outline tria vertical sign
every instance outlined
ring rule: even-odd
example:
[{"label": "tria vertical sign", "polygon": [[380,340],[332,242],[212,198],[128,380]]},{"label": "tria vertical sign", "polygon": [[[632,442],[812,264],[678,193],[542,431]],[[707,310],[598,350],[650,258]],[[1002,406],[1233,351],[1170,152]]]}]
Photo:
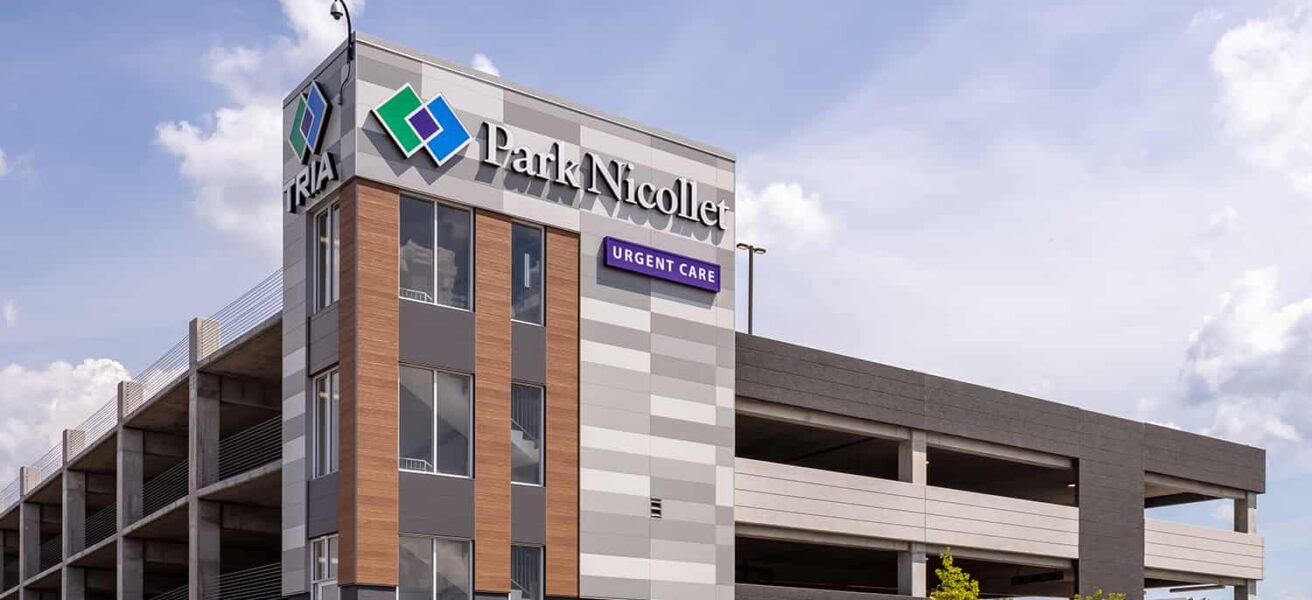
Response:
[{"label": "tria vertical sign", "polygon": [[293,152],[304,166],[294,178],[284,184],[283,194],[289,213],[295,213],[298,206],[303,206],[326,188],[328,183],[338,179],[337,167],[334,157],[329,153],[319,154],[331,106],[320,85],[314,81],[299,97],[287,140]]}]

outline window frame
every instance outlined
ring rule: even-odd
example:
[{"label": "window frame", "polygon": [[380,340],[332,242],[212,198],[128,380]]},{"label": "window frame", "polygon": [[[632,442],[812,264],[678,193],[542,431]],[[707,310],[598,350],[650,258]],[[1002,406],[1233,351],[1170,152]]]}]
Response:
[{"label": "window frame", "polygon": [[[400,198],[402,202],[407,199],[426,203],[433,207],[432,213],[433,231],[432,247],[435,254],[438,246],[437,207],[443,206],[466,213],[469,217],[468,238],[467,248],[469,277],[468,290],[468,307],[462,307],[441,303],[436,300],[437,270],[437,260],[433,261],[432,277],[434,284],[433,294],[434,300],[430,302],[401,295],[401,288],[398,281],[398,298],[404,300],[421,304],[468,312],[473,312],[476,306],[475,297],[477,260],[475,254],[476,212],[473,208],[447,201],[421,197],[413,194],[402,194]],[[397,231],[400,232],[399,209],[398,211]],[[398,260],[398,273],[401,264]]]},{"label": "window frame", "polygon": [[[313,397],[311,404],[311,448],[312,480],[338,472],[340,465],[340,369],[335,366],[319,374],[313,378],[311,386]],[[328,386],[328,402],[332,411],[330,415],[331,422],[328,429],[332,434],[328,469],[320,464],[320,444],[323,440],[321,433],[323,429],[319,398],[319,386],[322,381]]]},{"label": "window frame", "polygon": [[[326,206],[313,214],[312,223],[314,245],[313,258],[314,271],[313,300],[314,314],[324,310],[339,302],[340,298],[340,248],[341,202],[334,199]],[[321,255],[321,220],[326,223],[328,234],[326,258],[329,264],[326,269],[324,262],[325,256]],[[333,281],[325,283],[324,278],[330,272]],[[324,287],[331,286],[326,293]]]},{"label": "window frame", "polygon": [[[511,478],[512,485],[535,487],[545,487],[546,483],[545,478],[546,471],[545,466],[546,451],[545,438],[547,433],[545,420],[546,414],[547,389],[545,385],[521,381],[512,380],[511,397],[513,403],[514,387],[519,386],[531,388],[538,390],[538,411],[540,427],[537,472],[537,483],[514,481],[514,474],[513,455],[512,453]],[[514,432],[513,417],[511,423],[512,427],[510,433]]]},{"label": "window frame", "polygon": [[[516,220],[512,222],[511,240],[512,280],[511,318],[513,322],[521,323],[534,326],[545,327],[547,309],[546,286],[547,254],[547,238],[545,226],[529,222]],[[513,296],[513,272],[517,267],[513,263],[514,259],[514,229],[517,225],[538,231],[541,250],[540,264],[541,284],[541,300],[539,304],[538,321],[534,322],[515,318]]]},{"label": "window frame", "polygon": [[[433,396],[433,416],[430,429],[433,451],[434,471],[425,471],[406,468],[400,465],[400,448],[401,441],[398,429],[397,441],[398,459],[397,471],[425,475],[470,479],[474,478],[475,448],[474,414],[476,390],[474,374],[411,363],[401,362],[400,366],[426,371],[431,375],[431,385]],[[437,405],[437,373],[443,373],[463,377],[469,382],[467,431],[468,435],[467,458],[465,467],[467,475],[437,472],[437,424],[438,420]],[[400,399],[400,374],[398,370],[397,390],[398,408]]]},{"label": "window frame", "polygon": [[[462,538],[436,535],[415,534],[407,533],[399,533],[397,551],[399,570],[400,538],[423,539],[429,541],[430,562],[431,566],[430,579],[435,599],[439,591],[437,587],[437,542],[441,541],[461,543],[466,547],[466,577],[470,587],[466,600],[471,600],[475,597],[474,568],[475,557],[474,552],[474,540]],[[398,599],[401,592],[398,580],[396,591]]]},{"label": "window frame", "polygon": [[[537,554],[538,596],[533,598],[525,598],[522,600],[544,600],[546,596],[545,590],[546,582],[545,561],[546,557],[545,550],[545,546],[532,544],[512,544],[512,557],[515,548],[522,548],[536,550]],[[511,570],[511,584],[512,589],[510,594],[514,594],[513,564]]]},{"label": "window frame", "polygon": [[[310,561],[309,571],[311,600],[321,600],[321,588],[327,584],[337,585],[337,557],[333,556],[331,550],[336,549],[340,552],[340,540],[338,534],[331,534],[310,539],[310,551],[309,555]],[[320,548],[325,548],[326,562],[328,566],[329,576],[321,579],[316,579],[316,570],[318,563]]]}]

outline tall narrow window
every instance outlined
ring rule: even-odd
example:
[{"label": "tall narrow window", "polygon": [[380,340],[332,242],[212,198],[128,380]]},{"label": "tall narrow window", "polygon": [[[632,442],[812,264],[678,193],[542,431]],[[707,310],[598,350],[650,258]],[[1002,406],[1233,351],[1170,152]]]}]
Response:
[{"label": "tall narrow window", "polygon": [[541,387],[513,383],[511,397],[511,428],[512,482],[537,485],[542,484],[542,434],[544,393]]},{"label": "tall narrow window", "polygon": [[512,546],[511,561],[511,589],[510,600],[542,600],[543,584],[542,586],[543,573],[542,548],[527,546]]},{"label": "tall narrow window", "polygon": [[314,449],[313,456],[313,467],[314,477],[319,477],[338,471],[338,424],[339,402],[339,371],[335,369],[314,379],[314,397],[311,417],[313,421],[312,437]]},{"label": "tall narrow window", "polygon": [[339,274],[340,270],[340,205],[335,203],[330,207],[320,212],[315,219],[316,250],[315,255],[316,272],[315,281],[315,311],[323,309],[338,301],[340,294]]},{"label": "tall narrow window", "polygon": [[399,402],[400,412],[399,469],[460,476],[470,476],[471,415],[472,385],[470,376],[407,366],[400,366]]},{"label": "tall narrow window", "polygon": [[468,541],[402,535],[399,539],[399,551],[398,555],[399,577],[397,594],[398,600],[467,600],[472,596],[470,546]]},{"label": "tall narrow window", "polygon": [[338,536],[332,535],[312,540],[312,563],[311,568],[312,600],[338,600],[339,596],[336,580],[338,567]]},{"label": "tall narrow window", "polygon": [[406,299],[465,309],[470,309],[472,264],[471,259],[472,219],[469,211],[448,206],[411,198],[402,198],[400,212],[400,296]]},{"label": "tall narrow window", "polygon": [[519,321],[536,324],[543,324],[543,230],[536,227],[515,223],[512,232],[512,318]]}]

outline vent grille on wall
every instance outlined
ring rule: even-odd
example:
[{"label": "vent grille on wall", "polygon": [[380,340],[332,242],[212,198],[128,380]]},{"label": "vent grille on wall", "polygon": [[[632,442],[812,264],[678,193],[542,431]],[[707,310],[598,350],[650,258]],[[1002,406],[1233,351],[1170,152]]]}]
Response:
[{"label": "vent grille on wall", "polygon": [[651,518],[656,519],[662,518],[662,500],[658,498],[650,498],[650,514]]}]

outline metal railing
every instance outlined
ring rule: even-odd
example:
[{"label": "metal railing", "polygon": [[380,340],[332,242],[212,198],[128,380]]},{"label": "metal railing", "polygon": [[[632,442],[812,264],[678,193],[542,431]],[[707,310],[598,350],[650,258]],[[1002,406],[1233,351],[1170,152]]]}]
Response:
[{"label": "metal railing", "polygon": [[258,284],[229,304],[215,313],[210,318],[220,323],[219,348],[223,347],[239,338],[281,311],[282,305],[282,272],[278,270],[268,276]]},{"label": "metal railing", "polygon": [[15,479],[11,483],[0,490],[0,512],[6,511],[18,501],[21,496],[21,477]]},{"label": "metal railing", "polygon": [[91,547],[113,534],[116,529],[116,504],[112,503],[85,518],[85,543],[83,549]]},{"label": "metal railing", "polygon": [[98,409],[75,429],[84,432],[85,443],[84,448],[88,448],[103,435],[117,426],[117,398],[115,397]]},{"label": "metal railing", "polygon": [[168,591],[153,596],[150,600],[187,600],[189,591],[187,583]]},{"label": "metal railing", "polygon": [[63,559],[62,544],[62,536],[56,534],[56,536],[42,543],[39,550],[39,571],[44,571],[60,563]]},{"label": "metal railing", "polygon": [[143,487],[142,508],[143,517],[150,515],[160,509],[185,496],[188,490],[188,462],[186,458],[145,483]]},{"label": "metal railing", "polygon": [[38,460],[34,466],[38,474],[38,482],[44,482],[56,473],[62,467],[63,455],[63,443],[61,441]]},{"label": "metal railing", "polygon": [[130,414],[152,397],[187,371],[189,358],[189,338],[185,336],[176,343],[158,359],[135,376],[134,380],[142,386],[142,393],[139,404],[129,407],[126,413]]},{"label": "metal railing", "polygon": [[220,440],[219,445],[219,480],[280,460],[281,455],[281,417],[275,417]]},{"label": "metal railing", "polygon": [[209,580],[204,590],[203,600],[278,600],[281,596],[281,563],[273,563],[244,570],[221,574],[217,579]]}]

